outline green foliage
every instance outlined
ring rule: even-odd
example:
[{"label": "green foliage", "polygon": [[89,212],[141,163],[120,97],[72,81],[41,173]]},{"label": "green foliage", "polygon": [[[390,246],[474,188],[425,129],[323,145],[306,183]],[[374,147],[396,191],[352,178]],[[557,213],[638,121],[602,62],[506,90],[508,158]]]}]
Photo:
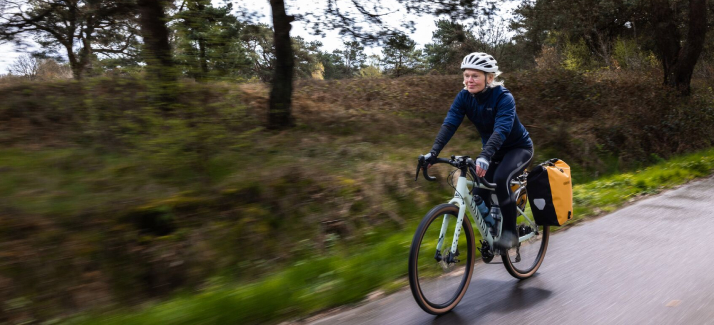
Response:
[{"label": "green foliage", "polygon": [[300,37],[293,37],[293,49],[295,60],[295,75],[299,78],[311,78],[314,72],[320,69],[319,53],[322,43],[318,41],[307,42]]},{"label": "green foliage", "polygon": [[363,68],[366,60],[366,55],[364,52],[364,46],[356,41],[344,42],[345,49],[339,50],[335,50],[331,53],[322,53],[320,56],[320,61],[324,66],[325,70],[324,79],[334,79],[349,78],[358,76],[361,68]]},{"label": "green foliage", "polygon": [[204,0],[192,0],[185,2],[185,9],[177,13],[173,18],[176,22],[173,26],[175,33],[175,49],[174,53],[177,63],[184,67],[186,75],[200,81],[204,81],[208,79],[229,79],[250,78],[250,69],[252,65],[246,44],[242,42],[240,37],[246,26],[231,14],[232,4],[227,4],[223,7],[213,7],[210,1]]},{"label": "green foliage", "polygon": [[424,53],[430,68],[443,73],[456,73],[460,72],[459,65],[464,56],[477,50],[475,35],[462,24],[457,22],[442,19],[435,22],[436,28],[432,36],[433,43],[425,45]]},{"label": "green foliage", "polygon": [[324,79],[340,79],[357,77],[361,76],[361,70],[367,67],[366,63],[367,57],[364,51],[364,46],[356,41],[344,42],[345,49],[339,50],[335,50],[331,53],[319,51],[315,55],[317,59],[324,69],[323,76]]},{"label": "green foliage", "polygon": [[574,187],[574,204],[576,208],[575,215],[576,220],[605,211],[611,211],[639,196],[657,193],[663,190],[686,182],[693,179],[710,175],[714,169],[714,149],[710,149],[675,158],[669,161],[664,161],[644,169],[603,178],[589,183]]},{"label": "green foliage", "polygon": [[50,1],[13,2],[3,3],[0,12],[4,15],[0,27],[0,41],[15,41],[19,44],[26,44],[27,39],[32,39],[41,47],[35,52],[39,57],[56,59],[61,62],[68,58],[75,79],[81,79],[92,66],[97,54],[109,55],[119,53],[128,56],[133,56],[137,54],[138,43],[136,26],[132,23],[133,13],[133,6],[121,1],[64,1],[54,0]]},{"label": "green foliage", "polygon": [[581,71],[588,67],[589,68],[591,55],[589,50],[586,45],[584,40],[580,39],[577,43],[566,42],[563,53],[564,58],[563,63],[564,68],[568,70],[577,71]]},{"label": "green foliage", "polygon": [[262,81],[266,82],[271,80],[275,59],[274,55],[273,32],[271,28],[265,24],[257,24],[253,25],[248,25],[242,30],[241,39],[245,43],[248,50],[248,54],[252,64],[252,74],[257,77]]},{"label": "green foliage", "polygon": [[[536,57],[543,46],[548,44],[547,38],[554,32],[570,36],[570,46],[577,46],[577,50],[572,48],[566,52],[581,52],[580,48],[584,44],[592,57],[604,63],[608,63],[611,47],[618,36],[632,37],[632,29],[628,27],[632,24],[639,9],[637,5],[627,1],[615,2],[606,0],[596,1],[579,1],[560,0],[552,1],[540,0],[521,4],[515,11],[516,18],[510,27],[519,33],[513,38],[518,43],[526,44],[524,56]],[[577,61],[583,59],[577,54],[577,59],[571,57],[570,66],[586,63]]]},{"label": "green foliage", "polygon": [[383,75],[379,68],[371,65],[370,65],[360,69],[359,73],[361,78],[379,78]]},{"label": "green foliage", "polygon": [[66,322],[69,324],[93,324],[99,322],[105,324],[141,324],[155,321],[164,324],[234,323],[247,324],[257,324],[315,312],[329,307],[359,301],[376,287],[390,284],[404,274],[404,262],[408,257],[407,253],[411,237],[410,232],[402,232],[389,237],[382,238],[380,244],[361,253],[349,254],[345,251],[329,257],[318,257],[299,262],[287,269],[271,275],[258,282],[241,286],[229,285],[213,287],[197,295],[181,297],[162,303],[157,304],[139,313],[118,313],[108,316],[80,316]]},{"label": "green foliage", "polygon": [[642,51],[635,40],[618,37],[618,38],[614,45],[612,54],[613,64],[621,68],[628,69],[640,69],[656,67],[659,64],[655,58],[653,53],[649,51]]},{"label": "green foliage", "polygon": [[388,38],[383,50],[383,63],[385,68],[385,72],[395,77],[397,77],[416,72],[420,69],[420,63],[421,51],[416,49],[416,43],[405,34],[398,34]]}]

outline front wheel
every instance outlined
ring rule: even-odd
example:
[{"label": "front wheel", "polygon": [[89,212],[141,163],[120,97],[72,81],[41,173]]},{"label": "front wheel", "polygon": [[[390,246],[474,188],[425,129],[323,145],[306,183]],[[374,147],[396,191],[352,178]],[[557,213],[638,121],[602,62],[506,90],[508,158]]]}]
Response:
[{"label": "front wheel", "polygon": [[[413,238],[410,250],[409,265],[409,280],[412,293],[419,306],[428,313],[436,315],[443,314],[454,308],[463,297],[469,285],[473,271],[475,254],[474,234],[471,224],[465,215],[461,225],[456,225],[459,208],[452,204],[441,204],[428,212],[421,222]],[[451,252],[453,238],[456,227],[460,227],[461,231],[455,252]],[[443,228],[444,236],[440,237]]]}]

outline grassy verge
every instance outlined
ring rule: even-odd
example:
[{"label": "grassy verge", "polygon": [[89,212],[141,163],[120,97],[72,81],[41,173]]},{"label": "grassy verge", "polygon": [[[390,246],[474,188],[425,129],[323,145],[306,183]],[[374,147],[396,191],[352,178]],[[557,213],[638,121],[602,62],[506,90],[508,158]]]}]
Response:
[{"label": "grassy verge", "polygon": [[[86,315],[69,320],[68,324],[147,324],[151,323],[174,324],[214,324],[235,323],[248,324],[274,322],[292,317],[303,316],[326,308],[359,301],[376,289],[390,291],[405,285],[406,264],[411,237],[416,224],[402,231],[388,236],[373,235],[381,238],[365,241],[373,243],[357,247],[339,247],[333,255],[305,260],[256,282],[238,286],[217,284],[199,294],[182,296],[146,308],[140,311],[127,311],[105,315]],[[696,178],[709,175],[714,167],[714,148],[672,159],[637,171],[609,176],[584,184],[576,185],[574,189],[575,218],[573,223],[604,212],[610,212],[639,196],[656,193]]]},{"label": "grassy verge", "polygon": [[690,180],[700,177],[710,175],[714,166],[714,148],[674,158],[646,168],[632,172],[624,173],[602,178],[585,184],[575,186],[574,191],[575,221],[598,214],[604,212],[610,212],[640,196],[657,193],[665,189],[685,183]]}]

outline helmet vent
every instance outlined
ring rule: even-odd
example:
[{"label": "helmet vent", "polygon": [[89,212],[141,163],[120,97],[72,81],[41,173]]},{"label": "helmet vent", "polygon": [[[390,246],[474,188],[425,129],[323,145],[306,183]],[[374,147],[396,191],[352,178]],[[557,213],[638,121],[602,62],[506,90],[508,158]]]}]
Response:
[{"label": "helmet vent", "polygon": [[486,53],[479,52],[475,52],[469,54],[465,56],[461,64],[461,69],[472,69],[481,70],[485,72],[497,72],[498,68],[496,61],[493,56]]}]

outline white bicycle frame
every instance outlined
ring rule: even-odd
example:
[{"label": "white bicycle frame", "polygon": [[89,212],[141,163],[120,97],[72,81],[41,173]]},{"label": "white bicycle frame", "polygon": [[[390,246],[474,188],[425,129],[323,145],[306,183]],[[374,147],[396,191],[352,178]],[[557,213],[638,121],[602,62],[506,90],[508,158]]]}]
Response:
[{"label": "white bicycle frame", "polygon": [[[470,195],[469,186],[474,187],[475,183],[464,176],[460,176],[458,179],[454,196],[448,203],[458,205],[459,209],[457,220],[450,252],[455,255],[462,226],[465,216],[467,210],[475,222],[482,237],[492,247],[497,237],[492,236],[489,230],[489,227],[484,218],[478,210],[472,196]],[[444,215],[444,217],[436,250],[441,252],[449,222],[449,215]],[[535,222],[524,213],[526,212],[517,207],[517,212],[527,220],[531,227],[537,231],[537,226]],[[519,238],[519,243],[529,239],[536,234],[532,232]],[[494,192],[491,198],[494,206],[498,206],[498,201]],[[480,184],[477,188],[486,189],[492,192],[496,190]],[[524,187],[523,183],[517,180],[512,180],[511,185],[517,184]],[[501,234],[503,222],[499,222],[498,237]],[[500,212],[498,217],[502,219]]]}]

